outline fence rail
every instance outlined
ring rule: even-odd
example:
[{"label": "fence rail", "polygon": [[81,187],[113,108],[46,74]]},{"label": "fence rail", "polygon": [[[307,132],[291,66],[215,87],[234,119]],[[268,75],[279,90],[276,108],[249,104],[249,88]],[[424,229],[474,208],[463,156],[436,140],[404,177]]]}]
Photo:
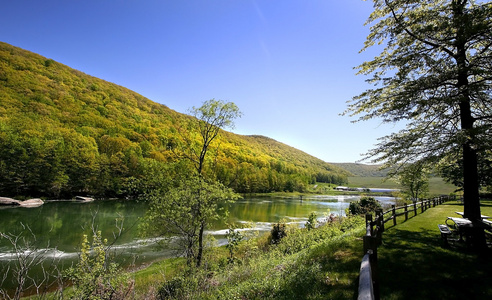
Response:
[{"label": "fence rail", "polygon": [[404,221],[408,220],[410,214],[416,215],[425,211],[429,208],[439,205],[447,201],[457,199],[454,197],[442,196],[417,202],[407,205],[397,207],[393,204],[391,209],[384,212],[382,209],[376,211],[374,221],[372,214],[366,214],[366,233],[363,238],[363,250],[364,255],[362,261],[360,270],[358,296],[358,300],[379,300],[379,294],[378,271],[377,262],[377,249],[382,241],[382,234],[385,229],[385,224],[392,221],[393,226],[397,225],[397,217],[404,216]]}]

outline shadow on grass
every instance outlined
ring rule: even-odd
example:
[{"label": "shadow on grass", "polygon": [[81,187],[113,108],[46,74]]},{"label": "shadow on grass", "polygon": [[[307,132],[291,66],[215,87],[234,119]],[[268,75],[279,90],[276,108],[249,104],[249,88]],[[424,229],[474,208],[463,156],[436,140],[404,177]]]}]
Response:
[{"label": "shadow on grass", "polygon": [[391,235],[386,235],[383,240],[383,246],[379,248],[379,268],[381,299],[492,299],[492,287],[489,273],[492,268],[492,253],[478,256],[470,252],[461,244],[457,242],[448,248],[444,248],[438,234],[434,231],[422,229],[418,232],[403,230],[394,227]]}]

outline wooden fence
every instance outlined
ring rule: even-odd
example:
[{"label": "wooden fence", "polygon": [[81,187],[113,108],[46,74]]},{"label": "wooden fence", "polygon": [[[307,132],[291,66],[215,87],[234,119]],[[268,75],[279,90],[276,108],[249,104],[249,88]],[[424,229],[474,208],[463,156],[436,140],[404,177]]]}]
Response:
[{"label": "wooden fence", "polygon": [[372,214],[366,214],[366,233],[363,238],[363,248],[364,254],[360,269],[358,296],[358,300],[379,300],[378,268],[377,265],[377,249],[382,240],[382,233],[384,232],[386,223],[391,221],[393,226],[397,225],[397,217],[404,216],[405,221],[409,218],[425,211],[429,208],[439,205],[447,201],[455,199],[455,197],[451,197],[443,196],[425,200],[411,204],[398,207],[392,205],[391,209],[385,212],[377,209],[374,220]]}]

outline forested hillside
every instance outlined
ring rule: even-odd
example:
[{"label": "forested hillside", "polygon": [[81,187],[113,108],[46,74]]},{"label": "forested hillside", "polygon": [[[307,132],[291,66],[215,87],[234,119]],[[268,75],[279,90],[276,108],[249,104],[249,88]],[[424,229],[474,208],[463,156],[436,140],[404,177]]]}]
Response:
[{"label": "forested hillside", "polygon": [[[24,196],[69,197],[80,193],[101,196],[121,197],[137,194],[150,185],[159,177],[171,178],[178,172],[191,171],[192,167],[180,158],[183,130],[190,128],[191,117],[177,112],[118,85],[93,77],[41,56],[0,42],[0,196]],[[242,136],[223,131],[217,142],[220,146],[219,151],[212,151],[207,172],[238,192],[302,191],[308,184],[316,181],[340,184],[346,182],[348,172],[286,145],[262,136]],[[198,103],[209,99],[196,99]]]},{"label": "forested hillside", "polygon": [[343,169],[352,174],[354,174],[351,176],[366,177],[383,177],[387,176],[389,170],[387,169],[380,170],[381,165],[371,165],[356,163],[331,163],[334,165]]}]

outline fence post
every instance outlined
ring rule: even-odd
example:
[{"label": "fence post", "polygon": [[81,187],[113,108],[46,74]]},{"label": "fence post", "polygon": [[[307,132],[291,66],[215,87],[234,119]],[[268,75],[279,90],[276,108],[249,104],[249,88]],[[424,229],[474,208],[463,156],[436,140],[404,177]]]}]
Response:
[{"label": "fence post", "polygon": [[421,213],[425,212],[424,211],[424,206],[425,200],[422,200],[421,203]]},{"label": "fence post", "polygon": [[416,203],[418,202],[414,201],[413,203],[414,209],[413,208],[414,212],[414,216],[418,215],[417,214],[417,204]]},{"label": "fence post", "polygon": [[396,216],[396,206],[394,205],[392,205],[392,211],[393,225],[395,226],[397,225]]},{"label": "fence post", "polygon": [[358,296],[357,300],[371,300],[376,298],[374,291],[374,285],[372,275],[372,270],[370,260],[370,252],[364,255],[361,263],[359,279]]},{"label": "fence post", "polygon": [[382,213],[382,209],[378,209],[375,211],[376,217],[375,221],[374,219],[376,233],[375,234],[377,246],[381,245],[382,243],[382,234],[384,230],[384,222]]},{"label": "fence post", "polygon": [[384,217],[383,210],[381,209],[377,209],[376,212],[378,222],[379,230],[383,233],[385,229],[384,228]]},{"label": "fence post", "polygon": [[[370,234],[372,237],[373,233],[373,229],[372,218],[372,214],[366,214],[365,217],[366,223],[366,234]],[[369,227],[369,230],[367,230],[368,229]]]},{"label": "fence post", "polygon": [[369,254],[369,258],[371,269],[372,280],[374,285],[374,289],[375,299],[379,299],[379,288],[378,281],[379,283],[378,268],[377,242],[376,238],[371,236],[365,235],[363,238],[364,248],[365,254]]},{"label": "fence post", "polygon": [[374,245],[373,237],[372,236],[373,232],[372,225],[372,214],[367,214],[365,215],[366,233],[363,238],[363,250],[364,256],[369,250],[373,251]]}]

